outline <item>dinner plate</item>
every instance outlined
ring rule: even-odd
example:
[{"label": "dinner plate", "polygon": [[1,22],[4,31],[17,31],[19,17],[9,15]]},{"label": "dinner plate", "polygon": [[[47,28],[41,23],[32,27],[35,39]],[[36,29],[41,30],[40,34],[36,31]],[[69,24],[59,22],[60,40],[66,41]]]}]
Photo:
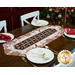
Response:
[{"label": "dinner plate", "polygon": [[[54,58],[54,54],[51,50],[44,48],[37,48],[33,49],[27,52],[27,59],[32,62],[38,64],[45,64],[53,60]],[[42,57],[43,52],[44,53],[48,56],[48,59]]]},{"label": "dinner plate", "polygon": [[34,20],[36,21],[32,21],[31,24],[34,26],[45,26],[49,24],[49,22],[45,20]]},{"label": "dinner plate", "polygon": [[70,38],[74,38],[75,40],[75,35],[71,35],[67,34],[64,32],[64,35]]},{"label": "dinner plate", "polygon": [[[14,35],[10,33],[0,33],[1,34],[9,35],[11,38],[11,40],[14,39]],[[0,43],[4,43],[9,41],[1,40],[0,39]]]}]

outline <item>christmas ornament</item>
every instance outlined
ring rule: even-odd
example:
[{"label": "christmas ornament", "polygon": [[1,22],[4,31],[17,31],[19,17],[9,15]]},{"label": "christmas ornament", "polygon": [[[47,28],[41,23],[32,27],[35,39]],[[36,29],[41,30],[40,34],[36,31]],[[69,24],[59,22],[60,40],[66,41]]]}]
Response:
[{"label": "christmas ornament", "polygon": [[59,12],[59,9],[55,9],[55,12]]},{"label": "christmas ornament", "polygon": [[49,18],[50,18],[50,15],[48,13],[46,17]]},{"label": "christmas ornament", "polygon": [[59,26],[61,22],[59,20],[58,22]]},{"label": "christmas ornament", "polygon": [[61,18],[63,16],[60,14],[59,13],[58,18]]},{"label": "christmas ornament", "polygon": [[49,11],[52,12],[52,8],[50,8]]},{"label": "christmas ornament", "polygon": [[70,18],[69,17],[68,13],[66,16],[66,19]]},{"label": "christmas ornament", "polygon": [[73,8],[74,7],[67,7],[67,10],[71,11]]},{"label": "christmas ornament", "polygon": [[72,9],[71,12],[74,12],[74,9]]},{"label": "christmas ornament", "polygon": [[63,22],[63,19],[60,20]]}]

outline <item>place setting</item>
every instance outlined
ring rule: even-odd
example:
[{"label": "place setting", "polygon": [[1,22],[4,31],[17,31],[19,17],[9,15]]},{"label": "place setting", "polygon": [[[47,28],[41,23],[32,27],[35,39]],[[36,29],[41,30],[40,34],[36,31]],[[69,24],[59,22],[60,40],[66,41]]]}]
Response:
[{"label": "place setting", "polygon": [[64,34],[62,35],[64,38],[68,38],[73,40],[74,42],[75,38],[75,29],[68,28],[64,28]]},{"label": "place setting", "polygon": [[10,33],[0,33],[0,43],[5,43],[10,41],[14,39],[14,35]]},{"label": "place setting", "polygon": [[58,53],[58,52],[52,49],[50,49],[47,45],[42,48],[38,47],[34,49],[29,50],[26,55],[26,57],[22,57],[22,60],[25,62],[27,62],[34,67],[39,67],[36,65],[43,65],[49,63],[54,60],[55,54],[57,57]]},{"label": "place setting", "polygon": [[22,57],[22,59],[24,62],[28,62],[30,64],[34,67],[38,67],[35,65],[41,65],[46,64],[50,62],[54,59],[54,54],[51,50],[44,48],[36,48],[34,49],[33,49],[27,52],[26,57]]},{"label": "place setting", "polygon": [[34,49],[33,49],[27,52],[27,56],[26,54],[28,60],[34,63],[39,64],[44,64],[48,63],[53,60],[54,56],[54,54],[51,50],[44,48],[36,48]]},{"label": "place setting", "polygon": [[37,27],[45,26],[49,24],[49,22],[45,20],[42,20],[34,19],[31,21],[31,25]]}]

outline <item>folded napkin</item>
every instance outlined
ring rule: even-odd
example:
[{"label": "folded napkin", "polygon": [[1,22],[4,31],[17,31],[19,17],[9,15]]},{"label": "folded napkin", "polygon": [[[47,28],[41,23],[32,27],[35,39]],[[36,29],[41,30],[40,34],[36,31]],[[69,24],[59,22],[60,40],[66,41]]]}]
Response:
[{"label": "folded napkin", "polygon": [[75,35],[75,29],[65,28],[65,32],[66,34]]},{"label": "folded napkin", "polygon": [[43,26],[47,24],[47,22],[42,20],[33,19],[31,23],[33,25],[39,26]]},{"label": "folded napkin", "polygon": [[11,39],[11,37],[7,35],[3,34],[0,34],[0,40],[10,41]]}]

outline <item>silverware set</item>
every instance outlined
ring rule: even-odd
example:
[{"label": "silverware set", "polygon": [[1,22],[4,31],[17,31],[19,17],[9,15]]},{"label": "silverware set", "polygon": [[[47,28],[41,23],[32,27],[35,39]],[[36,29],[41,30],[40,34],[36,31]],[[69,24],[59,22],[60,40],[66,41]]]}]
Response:
[{"label": "silverware set", "polygon": [[35,65],[29,61],[24,57],[22,57],[22,60],[25,62],[27,62],[34,67],[38,67]]},{"label": "silverware set", "polygon": [[44,47],[47,49],[48,49],[52,50],[55,55],[58,55],[58,52],[52,49],[51,49],[47,46]]}]

